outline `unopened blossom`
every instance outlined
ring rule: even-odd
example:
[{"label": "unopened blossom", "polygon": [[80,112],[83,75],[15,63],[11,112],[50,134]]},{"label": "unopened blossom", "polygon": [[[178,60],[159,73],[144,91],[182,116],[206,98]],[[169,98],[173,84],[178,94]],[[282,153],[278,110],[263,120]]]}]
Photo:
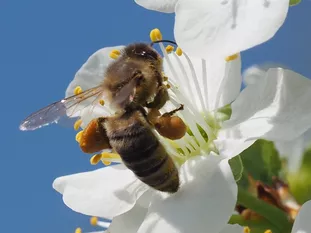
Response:
[{"label": "unopened blossom", "polygon": [[289,5],[289,0],[194,0],[135,0],[136,3],[148,9],[169,13],[175,12],[175,25],[174,30],[175,38],[179,45],[189,54],[198,57],[206,58],[206,56],[215,55],[228,56],[253,47],[271,39],[282,25],[286,17]]}]

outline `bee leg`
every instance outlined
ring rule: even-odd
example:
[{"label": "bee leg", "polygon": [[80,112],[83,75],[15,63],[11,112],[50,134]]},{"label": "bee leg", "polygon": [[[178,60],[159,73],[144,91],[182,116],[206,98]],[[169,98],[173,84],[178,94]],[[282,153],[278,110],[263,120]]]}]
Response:
[{"label": "bee leg", "polygon": [[142,78],[143,76],[141,71],[140,70],[136,70],[130,77],[123,81],[118,84],[116,88],[118,90],[122,89],[123,87],[129,83],[134,79],[138,79],[138,80]]},{"label": "bee leg", "polygon": [[111,148],[108,137],[107,138],[106,130],[104,126],[104,122],[108,119],[104,117],[99,117],[101,118],[94,119],[91,121],[83,131],[80,139],[79,142],[80,147],[83,152],[88,153],[94,153],[100,151],[104,149],[109,149]]},{"label": "bee leg", "polygon": [[160,85],[158,89],[156,95],[151,103],[146,103],[146,107],[148,108],[152,108],[161,109],[169,99],[168,90],[167,92],[167,87],[164,85]]},{"label": "bee leg", "polygon": [[177,116],[172,116],[178,111],[183,110],[183,106],[181,103],[181,106],[172,111],[165,113],[159,117],[157,118],[153,118],[155,119],[153,124],[158,133],[164,137],[168,138],[172,140],[176,140],[182,138],[186,133],[187,127],[181,118]]}]

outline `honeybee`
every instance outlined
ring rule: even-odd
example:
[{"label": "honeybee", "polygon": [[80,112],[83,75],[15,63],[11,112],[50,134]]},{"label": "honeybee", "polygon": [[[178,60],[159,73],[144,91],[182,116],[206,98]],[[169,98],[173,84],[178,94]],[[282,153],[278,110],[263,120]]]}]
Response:
[{"label": "honeybee", "polygon": [[178,171],[173,161],[157,138],[153,131],[154,128],[163,136],[173,140],[183,137],[186,132],[186,126],[180,117],[174,116],[175,112],[182,110],[183,106],[172,111],[161,115],[159,111],[169,99],[167,88],[163,83],[164,79],[162,72],[162,59],[158,52],[152,48],[152,44],[137,43],[129,45],[122,50],[120,56],[108,66],[102,82],[99,86],[92,88],[81,93],[56,102],[34,113],[24,120],[20,126],[20,130],[33,130],[57,121],[63,116],[67,115],[69,110],[73,113],[75,108],[86,100],[92,98],[92,104],[103,97],[116,112],[113,116],[94,118],[83,131],[79,143],[83,153],[93,153],[105,149],[111,149],[119,154],[126,166],[143,182],[157,190],[172,193],[176,192],[179,187],[179,180]]}]

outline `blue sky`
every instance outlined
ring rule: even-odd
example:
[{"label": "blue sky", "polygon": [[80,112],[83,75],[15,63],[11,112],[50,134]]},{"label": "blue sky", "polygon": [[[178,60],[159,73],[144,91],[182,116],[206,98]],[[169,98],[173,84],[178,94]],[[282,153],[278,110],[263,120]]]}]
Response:
[{"label": "blue sky", "polygon": [[[79,226],[86,230],[92,230],[88,217],[75,213],[64,205],[60,195],[53,190],[51,185],[54,179],[59,176],[94,169],[89,163],[89,157],[81,152],[74,139],[75,133],[73,129],[55,125],[32,132],[22,132],[17,129],[20,121],[32,112],[63,97],[65,89],[77,70],[91,54],[102,47],[149,40],[149,31],[156,27],[160,28],[165,39],[173,39],[173,24],[174,16],[148,11],[138,6],[131,0],[122,0],[62,1],[58,0],[50,1],[30,0],[26,1],[8,0],[0,0],[0,65],[2,85],[0,94],[2,102],[1,121],[2,125],[0,182],[1,186],[0,201],[1,232],[30,232],[59,233],[73,232]],[[291,8],[285,24],[272,40],[264,44],[242,54],[244,68],[254,63],[276,62],[284,65],[306,76],[311,78],[311,26],[311,1],[304,0],[301,5]]]}]

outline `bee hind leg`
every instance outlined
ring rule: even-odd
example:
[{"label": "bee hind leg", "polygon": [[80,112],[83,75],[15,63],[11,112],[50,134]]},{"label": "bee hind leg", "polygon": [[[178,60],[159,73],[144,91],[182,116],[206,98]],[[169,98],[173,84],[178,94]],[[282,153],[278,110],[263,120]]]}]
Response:
[{"label": "bee hind leg", "polygon": [[169,112],[165,113],[158,117],[153,117],[153,122],[154,126],[158,133],[164,137],[168,138],[172,140],[176,140],[182,138],[186,133],[187,127],[183,121],[180,117],[173,115],[178,111],[183,110],[183,105],[180,106],[180,107],[173,110]]},{"label": "bee hind leg", "polygon": [[109,140],[107,136],[106,130],[104,126],[104,123],[107,118],[103,117],[101,117],[92,120],[83,131],[81,137],[79,141],[79,143],[81,150],[85,153],[94,153],[100,151],[104,149],[110,149],[111,147]]}]

